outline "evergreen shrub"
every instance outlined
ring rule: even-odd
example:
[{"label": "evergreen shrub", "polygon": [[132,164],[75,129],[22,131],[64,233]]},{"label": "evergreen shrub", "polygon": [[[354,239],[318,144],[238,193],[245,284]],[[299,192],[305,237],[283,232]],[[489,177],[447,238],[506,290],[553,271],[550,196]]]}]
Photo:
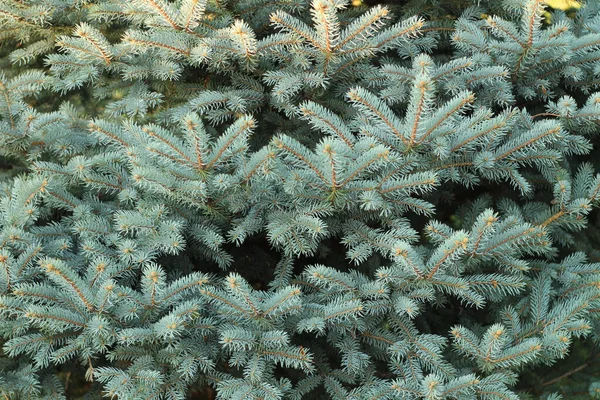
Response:
[{"label": "evergreen shrub", "polygon": [[600,2],[592,0],[571,11],[553,10],[541,0],[418,0],[371,6],[335,0],[0,0],[0,394],[7,399],[186,399],[476,399],[491,400],[600,398],[600,265],[598,136],[600,113]]}]

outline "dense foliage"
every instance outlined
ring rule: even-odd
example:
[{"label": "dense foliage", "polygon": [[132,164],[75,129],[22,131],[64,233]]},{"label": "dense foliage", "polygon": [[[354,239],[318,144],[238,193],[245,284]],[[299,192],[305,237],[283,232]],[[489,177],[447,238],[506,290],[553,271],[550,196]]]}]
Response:
[{"label": "dense foliage", "polygon": [[8,399],[116,398],[121,399],[181,399],[215,395],[219,399],[496,399],[600,397],[600,349],[600,233],[597,229],[600,182],[597,141],[600,119],[600,4],[591,0],[575,11],[552,10],[542,0],[418,0],[384,6],[352,6],[350,0],[0,0],[0,344],[0,394]]}]

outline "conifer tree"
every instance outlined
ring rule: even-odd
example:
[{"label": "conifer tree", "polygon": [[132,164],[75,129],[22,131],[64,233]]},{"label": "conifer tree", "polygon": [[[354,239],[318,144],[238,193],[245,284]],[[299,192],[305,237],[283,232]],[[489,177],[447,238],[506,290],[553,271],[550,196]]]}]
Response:
[{"label": "conifer tree", "polygon": [[551,8],[542,0],[458,1],[414,0],[391,5],[353,6],[349,0],[77,0],[0,0],[0,395],[8,399],[185,399],[210,386],[217,399],[449,399],[600,398],[600,266],[598,134],[600,121],[600,3],[590,0],[573,13]]}]

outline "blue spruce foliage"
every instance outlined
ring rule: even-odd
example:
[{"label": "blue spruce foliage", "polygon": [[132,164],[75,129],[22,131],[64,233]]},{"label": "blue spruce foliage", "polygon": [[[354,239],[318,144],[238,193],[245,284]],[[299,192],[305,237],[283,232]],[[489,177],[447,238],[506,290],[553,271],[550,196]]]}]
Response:
[{"label": "blue spruce foliage", "polygon": [[370,6],[347,0],[0,0],[0,397],[7,399],[109,398],[123,400],[175,400],[197,398],[227,400],[354,399],[492,400],[600,398],[600,161],[598,157],[600,122],[600,2],[590,0],[571,10],[553,9],[543,0],[413,0]]}]

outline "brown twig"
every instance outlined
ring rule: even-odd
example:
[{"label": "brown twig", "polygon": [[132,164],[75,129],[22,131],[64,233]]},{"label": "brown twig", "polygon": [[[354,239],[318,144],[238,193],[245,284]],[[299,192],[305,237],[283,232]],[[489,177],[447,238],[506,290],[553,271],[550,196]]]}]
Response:
[{"label": "brown twig", "polygon": [[543,387],[551,385],[565,378],[582,370],[591,364],[593,360],[599,357],[600,357],[600,353],[592,357],[585,363],[561,375],[560,376],[549,381],[543,382],[541,384]]},{"label": "brown twig", "polygon": [[545,116],[560,117],[560,115],[553,113],[543,112],[545,113],[539,113],[535,115],[532,116],[532,119],[534,119],[538,117]]},{"label": "brown twig", "polygon": [[68,371],[66,375],[65,384],[65,393],[68,393],[69,383],[69,382],[71,375],[71,371]]}]

